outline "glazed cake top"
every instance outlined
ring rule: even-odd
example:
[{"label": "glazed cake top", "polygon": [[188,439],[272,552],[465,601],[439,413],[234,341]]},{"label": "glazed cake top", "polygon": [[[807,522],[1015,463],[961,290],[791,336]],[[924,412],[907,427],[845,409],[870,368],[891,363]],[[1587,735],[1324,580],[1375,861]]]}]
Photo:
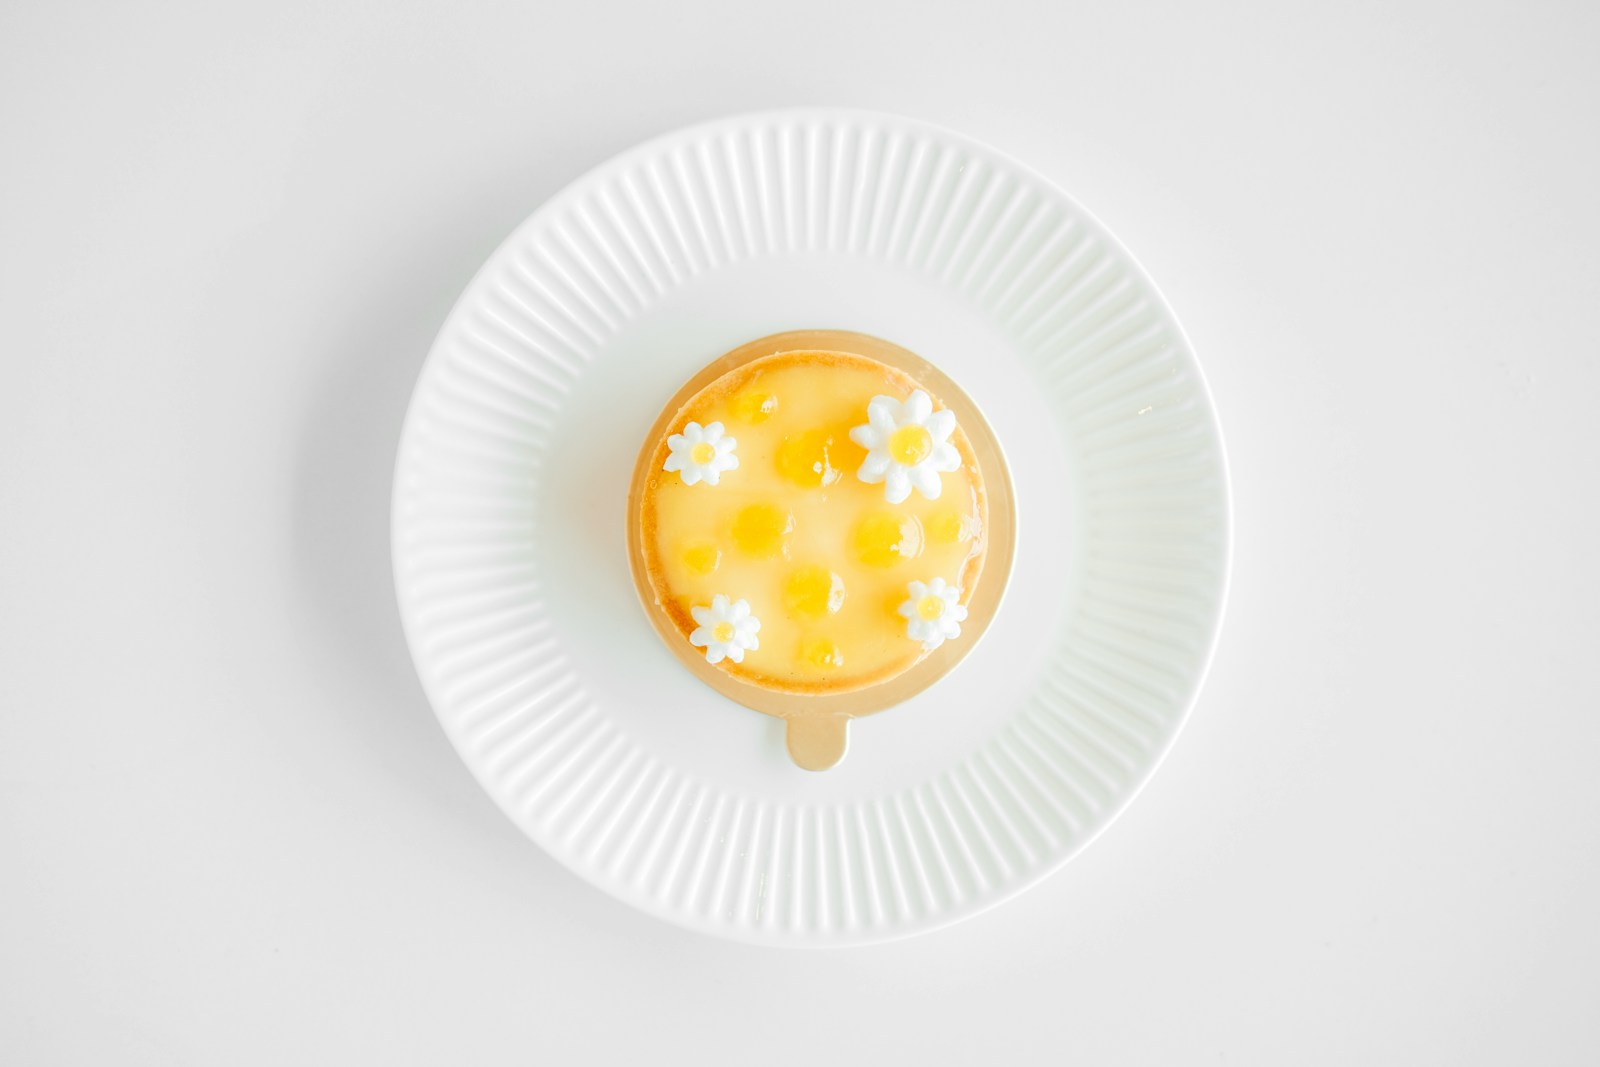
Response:
[{"label": "glazed cake top", "polygon": [[908,669],[945,640],[958,639],[966,601],[979,577],[985,549],[986,501],[981,473],[956,418],[906,373],[867,357],[844,352],[798,351],[773,354],[732,369],[690,398],[674,416],[654,455],[639,514],[646,568],[656,601],[682,636],[730,675],[766,688],[799,693],[841,692],[884,681]]}]

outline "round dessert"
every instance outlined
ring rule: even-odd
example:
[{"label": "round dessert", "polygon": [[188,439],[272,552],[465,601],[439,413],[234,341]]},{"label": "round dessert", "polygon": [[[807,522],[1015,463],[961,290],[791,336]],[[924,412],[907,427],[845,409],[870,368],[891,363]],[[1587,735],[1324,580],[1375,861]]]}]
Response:
[{"label": "round dessert", "polygon": [[968,601],[979,583],[988,544],[988,505],[983,475],[969,438],[954,413],[908,372],[855,352],[805,349],[778,352],[734,366],[689,397],[667,421],[649,456],[638,497],[638,534],[645,575],[654,601],[682,642],[730,677],[774,693],[813,695],[844,693],[880,684],[906,672],[946,642],[961,642]]}]

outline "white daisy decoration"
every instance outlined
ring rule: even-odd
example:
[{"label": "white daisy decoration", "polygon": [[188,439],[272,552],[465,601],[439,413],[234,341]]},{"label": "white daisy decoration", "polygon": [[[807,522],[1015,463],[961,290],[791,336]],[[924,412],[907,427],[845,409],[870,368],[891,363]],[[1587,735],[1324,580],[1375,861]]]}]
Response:
[{"label": "white daisy decoration", "polygon": [[672,434],[667,441],[670,453],[662,468],[668,472],[679,472],[684,484],[692,486],[702,481],[713,486],[718,484],[721,474],[739,467],[739,461],[735,451],[737,444],[735,437],[727,436],[722,422],[712,422],[703,427],[699,423],[690,421],[681,434]]},{"label": "white daisy decoration", "polygon": [[715,595],[710,606],[693,606],[690,610],[697,627],[690,635],[690,644],[705,648],[707,663],[716,664],[726,658],[742,664],[746,651],[756,650],[759,646],[757,634],[761,626],[760,620],[752,615],[750,606],[745,599],[730,602],[726,595]]},{"label": "white daisy decoration", "polygon": [[947,584],[943,578],[936,577],[927,583],[912,581],[908,583],[908,598],[898,609],[900,615],[907,619],[907,636],[922,643],[924,650],[930,652],[936,649],[948,639],[959,637],[961,630],[959,623],[967,618],[967,608],[958,603],[960,591],[957,587]]},{"label": "white daisy decoration", "polygon": [[869,452],[858,471],[858,478],[866,484],[885,484],[885,499],[893,505],[907,500],[913,488],[930,500],[939,498],[942,486],[940,474],[957,470],[961,465],[961,457],[949,440],[956,424],[955,414],[946,408],[934,412],[930,396],[922,390],[916,390],[903,402],[881,395],[873,398],[867,406],[868,424],[851,428],[850,439]]}]

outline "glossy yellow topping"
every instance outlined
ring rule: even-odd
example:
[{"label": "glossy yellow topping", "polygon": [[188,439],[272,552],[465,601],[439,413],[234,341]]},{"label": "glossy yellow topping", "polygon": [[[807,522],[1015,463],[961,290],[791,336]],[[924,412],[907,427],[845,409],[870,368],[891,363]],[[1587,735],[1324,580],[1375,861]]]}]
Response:
[{"label": "glossy yellow topping", "polygon": [[777,503],[761,502],[744,506],[735,515],[731,529],[731,541],[743,554],[756,559],[768,559],[785,554],[785,538],[793,528],[793,515]]},{"label": "glossy yellow topping", "polygon": [[[981,478],[959,426],[950,440],[963,459],[959,469],[942,473],[937,500],[915,492],[898,505],[886,502],[884,484],[865,484],[856,475],[868,453],[851,439],[850,430],[868,422],[867,404],[880,394],[904,401],[919,385],[908,376],[874,360],[842,353],[798,352],[765,357],[730,372],[690,399],[672,421],[668,434],[681,432],[689,422],[723,425],[725,434],[736,439],[738,467],[724,471],[718,484],[693,484],[660,468],[668,453],[664,441],[645,489],[640,517],[647,570],[663,610],[686,637],[696,627],[688,612],[720,595],[747,602],[760,624],[758,648],[747,650],[740,664],[724,658],[720,668],[755,684],[797,693],[838,691],[886,680],[918,662],[925,650],[906,633],[907,583],[941,577],[969,596],[982,564],[985,514]],[[922,425],[895,428],[883,447],[893,462],[911,465],[927,460],[937,443]],[[913,604],[916,616],[932,622],[946,605],[931,595]],[[710,443],[686,447],[689,463],[710,464],[716,451]],[[716,642],[734,641],[733,625],[719,622],[708,634]]]},{"label": "glossy yellow topping", "polygon": [[924,542],[922,523],[914,513],[904,509],[904,505],[894,508],[887,506],[873,508],[860,515],[852,534],[852,547],[856,556],[862,563],[879,568],[893,568],[920,557]]},{"label": "glossy yellow topping", "polygon": [[696,544],[684,549],[683,562],[692,573],[702,576],[715,572],[720,564],[721,552],[714,544]]},{"label": "glossy yellow topping", "polygon": [[751,424],[763,422],[777,410],[777,399],[772,393],[754,388],[741,393],[735,397],[731,405],[734,416],[740,422]]},{"label": "glossy yellow topping", "polygon": [[945,544],[952,544],[969,539],[972,535],[971,526],[967,516],[957,509],[949,508],[935,511],[924,526],[929,539],[936,543]]},{"label": "glossy yellow topping", "polygon": [[783,601],[787,611],[794,616],[815,619],[841,611],[845,595],[843,579],[827,567],[813,564],[791,571],[784,583]]},{"label": "glossy yellow topping", "polygon": [[778,470],[790,481],[801,488],[814,489],[833,484],[847,474],[853,474],[866,453],[848,439],[848,426],[806,429],[784,437],[778,445],[776,460]]},{"label": "glossy yellow topping", "polygon": [[835,643],[826,639],[819,639],[807,643],[803,649],[803,657],[807,664],[822,671],[833,672],[843,666],[842,652]]}]

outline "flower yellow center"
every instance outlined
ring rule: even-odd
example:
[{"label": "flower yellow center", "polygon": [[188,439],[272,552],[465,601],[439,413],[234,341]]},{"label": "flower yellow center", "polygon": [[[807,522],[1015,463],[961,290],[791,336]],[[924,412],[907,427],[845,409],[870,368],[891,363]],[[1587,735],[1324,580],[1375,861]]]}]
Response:
[{"label": "flower yellow center", "polygon": [[701,442],[694,445],[690,451],[690,457],[693,463],[702,466],[710,464],[716,455],[715,445],[705,442]]},{"label": "flower yellow center", "polygon": [[931,594],[920,597],[915,606],[916,613],[924,620],[931,621],[939,619],[945,611],[946,606],[944,601],[941,597]]},{"label": "flower yellow center", "polygon": [[888,443],[888,451],[891,458],[897,463],[908,466],[914,466],[927,458],[932,450],[933,444],[931,435],[923,426],[909,425],[896,429],[890,436]]},{"label": "flower yellow center", "polygon": [[716,624],[712,629],[712,637],[716,642],[725,644],[732,642],[736,634],[736,627],[730,622],[724,621]]}]

